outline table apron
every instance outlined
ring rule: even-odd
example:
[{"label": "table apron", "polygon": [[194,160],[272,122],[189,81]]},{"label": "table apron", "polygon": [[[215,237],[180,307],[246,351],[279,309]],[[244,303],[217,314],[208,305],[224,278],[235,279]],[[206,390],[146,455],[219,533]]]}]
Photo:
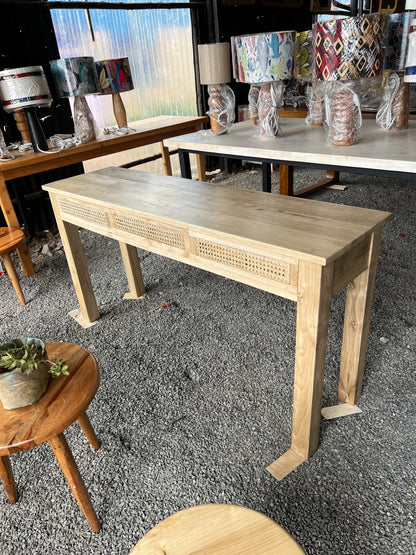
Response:
[{"label": "table apron", "polygon": [[281,159],[277,157],[262,158],[246,155],[240,155],[215,152],[211,152],[204,150],[189,149],[178,148],[179,154],[195,154],[216,157],[236,159],[256,163],[262,163],[277,164],[296,167],[304,167],[310,169],[320,169],[357,174],[377,176],[409,180],[416,180],[416,175],[412,172],[384,170],[376,168],[364,168],[353,166],[348,166],[336,164],[332,164],[328,162],[323,163],[301,162],[293,160]]}]

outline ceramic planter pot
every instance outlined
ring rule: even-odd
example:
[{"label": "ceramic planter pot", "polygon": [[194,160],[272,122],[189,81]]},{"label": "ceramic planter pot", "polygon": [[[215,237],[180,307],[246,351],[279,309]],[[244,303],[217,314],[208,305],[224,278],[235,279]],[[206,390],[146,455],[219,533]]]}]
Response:
[{"label": "ceramic planter pot", "polygon": [[[4,372],[0,373],[0,401],[2,402],[4,409],[14,409],[26,406],[31,405],[38,401],[45,391],[49,383],[50,375],[48,371],[49,367],[47,363],[40,363],[37,369],[30,372],[23,372],[18,368],[8,372]],[[18,338],[11,343],[19,343],[35,342],[41,345],[44,353],[46,352],[44,343],[40,339],[32,338]]]}]

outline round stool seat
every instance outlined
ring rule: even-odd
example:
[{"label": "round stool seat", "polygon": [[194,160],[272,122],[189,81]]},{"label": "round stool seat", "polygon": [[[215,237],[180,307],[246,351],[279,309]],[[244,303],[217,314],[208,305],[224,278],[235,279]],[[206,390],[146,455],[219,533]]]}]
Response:
[{"label": "round stool seat", "polygon": [[0,456],[7,455],[34,447],[43,443],[63,432],[84,412],[92,400],[98,388],[99,382],[99,372],[96,360],[89,352],[78,345],[58,342],[45,344],[48,358],[56,356],[57,360],[63,359],[69,364],[69,376],[62,375],[56,378],[51,378],[47,390],[36,404],[12,410],[4,410],[0,402]]},{"label": "round stool seat", "polygon": [[14,228],[0,227],[0,255],[8,254],[14,250],[18,244],[22,241],[24,237],[24,233],[19,229]]},{"label": "round stool seat", "polygon": [[129,555],[155,555],[159,554],[172,555],[201,554],[212,555],[227,554],[250,555],[303,554],[304,552],[297,542],[291,537],[289,533],[271,519],[261,513],[244,507],[224,504],[211,504],[191,507],[172,515],[158,524],[144,536],[132,550]]},{"label": "round stool seat", "polygon": [[77,501],[93,531],[98,533],[101,527],[87,491],[63,432],[76,420],[93,448],[99,449],[99,441],[86,413],[87,408],[96,393],[99,383],[99,370],[96,360],[92,354],[78,345],[60,342],[45,344],[48,359],[64,359],[68,367],[69,375],[62,375],[56,378],[51,378],[47,390],[39,400],[32,405],[10,410],[4,409],[0,401],[0,477],[11,503],[16,503],[18,496],[9,458],[10,454],[29,449],[48,441]]}]

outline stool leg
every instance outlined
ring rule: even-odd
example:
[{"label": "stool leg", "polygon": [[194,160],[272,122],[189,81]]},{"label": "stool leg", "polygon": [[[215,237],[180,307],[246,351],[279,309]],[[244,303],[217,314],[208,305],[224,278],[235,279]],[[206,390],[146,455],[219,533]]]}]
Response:
[{"label": "stool leg", "polygon": [[7,273],[18,297],[20,302],[24,306],[26,304],[20,284],[18,276],[11,260],[9,254],[4,254],[2,258],[4,262]]},{"label": "stool leg", "polygon": [[100,443],[97,437],[88,417],[85,411],[78,417],[77,421],[88,440],[92,447],[96,450],[98,450],[100,446]]},{"label": "stool leg", "polygon": [[15,503],[18,497],[17,494],[17,490],[12,471],[10,460],[8,456],[2,456],[0,459],[0,477],[3,483],[6,492],[10,502]]},{"label": "stool leg", "polygon": [[77,467],[74,459],[63,433],[61,433],[48,441],[49,443],[77,501],[83,512],[93,532],[98,533],[101,527],[82,478]]}]

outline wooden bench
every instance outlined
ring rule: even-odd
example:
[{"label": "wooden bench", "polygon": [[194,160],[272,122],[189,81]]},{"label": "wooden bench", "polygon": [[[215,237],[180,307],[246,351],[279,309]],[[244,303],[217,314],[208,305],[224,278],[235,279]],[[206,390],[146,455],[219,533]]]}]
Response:
[{"label": "wooden bench", "polygon": [[292,435],[291,448],[268,468],[279,480],[314,453],[318,446],[321,404],[331,297],[348,284],[339,386],[339,399],[352,406],[360,398],[374,283],[382,226],[391,217],[390,213],[264,193],[117,168],[107,169],[74,177],[43,186],[50,195],[79,303],[82,321],[91,322],[100,317],[78,231],[79,226],[119,240],[130,290],[129,298],[138,298],[145,293],[136,246],[270,292],[297,302],[297,320]]}]

